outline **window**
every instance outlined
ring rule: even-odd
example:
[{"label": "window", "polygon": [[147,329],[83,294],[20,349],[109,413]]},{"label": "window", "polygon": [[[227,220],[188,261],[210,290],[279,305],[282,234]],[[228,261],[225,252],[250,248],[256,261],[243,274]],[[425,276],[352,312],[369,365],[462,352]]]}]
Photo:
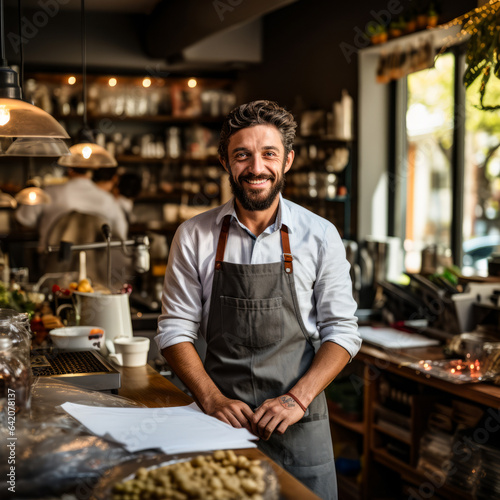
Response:
[{"label": "window", "polygon": [[[421,267],[421,254],[425,247],[434,246],[438,252],[454,249],[456,263],[461,261],[464,274],[484,274],[487,270],[487,258],[496,247],[500,248],[500,111],[481,111],[473,105],[477,102],[478,86],[471,88],[465,93],[461,79],[464,71],[463,52],[459,49],[438,57],[433,68],[411,74],[396,86],[404,116],[399,116],[403,140],[395,143],[401,144],[401,151],[396,152],[396,158],[403,158],[401,162],[396,162],[396,174],[399,180],[396,192],[397,206],[403,207],[400,218],[396,217],[394,231],[404,242],[406,270],[418,273]],[[495,90],[500,101],[500,83],[497,79]]]}]

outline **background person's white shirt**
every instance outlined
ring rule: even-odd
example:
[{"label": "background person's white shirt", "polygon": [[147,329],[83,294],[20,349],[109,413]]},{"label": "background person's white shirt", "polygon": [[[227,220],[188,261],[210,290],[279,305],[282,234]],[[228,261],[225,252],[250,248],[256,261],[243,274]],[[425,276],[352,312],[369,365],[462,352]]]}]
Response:
[{"label": "background person's white shirt", "polygon": [[178,229],[171,245],[162,298],[162,311],[158,323],[158,334],[155,339],[160,350],[184,341],[194,342],[200,333],[205,339],[210,303],[216,250],[223,217],[227,214],[233,214],[224,259],[228,262],[243,264],[255,264],[279,262],[283,260],[280,230],[282,222],[288,227],[293,261],[293,270],[300,311],[306,328],[311,338],[335,342],[347,350],[353,358],[361,346],[361,339],[357,329],[357,319],[354,315],[358,306],[352,296],[352,285],[349,273],[350,266],[346,258],[343,243],[335,227],[328,221],[280,196],[280,208],[275,222],[256,238],[238,221],[234,208],[234,200],[184,222]]},{"label": "background person's white shirt", "polygon": [[18,222],[27,227],[38,227],[39,235],[39,250],[45,249],[49,232],[57,220],[62,216],[73,211],[100,216],[110,225],[113,237],[117,239],[127,239],[128,225],[123,211],[115,199],[113,195],[99,188],[91,179],[83,177],[70,178],[66,183],[60,185],[48,186],[45,190],[52,200],[50,204],[33,206],[23,205],[17,209],[15,215]]}]

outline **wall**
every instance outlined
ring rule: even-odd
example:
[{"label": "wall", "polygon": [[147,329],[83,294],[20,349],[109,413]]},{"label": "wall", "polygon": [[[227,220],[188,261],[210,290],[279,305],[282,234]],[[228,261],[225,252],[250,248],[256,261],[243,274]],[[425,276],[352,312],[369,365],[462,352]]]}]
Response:
[{"label": "wall", "polygon": [[[330,109],[333,101],[340,99],[342,88],[346,89],[354,98],[355,108],[359,101],[358,58],[357,53],[366,43],[361,36],[368,22],[389,15],[389,11],[396,13],[417,4],[409,0],[371,0],[344,2],[332,2],[328,0],[302,0],[297,3],[264,17],[263,64],[242,72],[237,89],[239,100],[244,101],[262,98],[276,100],[293,111],[298,111],[300,99],[308,109],[320,108]],[[442,12],[440,22],[448,21],[476,7],[477,3],[471,0],[442,0],[441,4]],[[364,179],[358,177],[355,164],[353,179],[353,234],[361,238],[367,233],[359,233],[357,224],[356,199]],[[380,123],[387,124],[388,115],[380,117]],[[368,182],[371,186],[378,179],[369,178]],[[359,116],[356,108],[354,116]],[[383,209],[381,217],[385,214]]]}]

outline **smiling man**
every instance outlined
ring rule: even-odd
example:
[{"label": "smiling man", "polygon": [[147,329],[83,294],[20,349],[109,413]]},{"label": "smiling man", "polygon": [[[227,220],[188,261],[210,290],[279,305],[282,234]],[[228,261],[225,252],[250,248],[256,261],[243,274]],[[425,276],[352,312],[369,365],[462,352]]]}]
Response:
[{"label": "smiling man", "polygon": [[[245,427],[259,437],[259,448],[324,499],[338,498],[326,399],[323,391],[357,352],[360,346],[349,268],[341,238],[332,223],[281,197],[286,174],[294,160],[293,143],[296,125],[292,115],[274,102],[255,101],[235,108],[227,117],[222,128],[219,150],[221,164],[229,174],[234,197],[230,202],[191,219],[179,227],[171,246],[156,340],[167,361],[205,412],[235,427]],[[199,334],[207,341],[207,353],[203,364],[193,344]]]}]

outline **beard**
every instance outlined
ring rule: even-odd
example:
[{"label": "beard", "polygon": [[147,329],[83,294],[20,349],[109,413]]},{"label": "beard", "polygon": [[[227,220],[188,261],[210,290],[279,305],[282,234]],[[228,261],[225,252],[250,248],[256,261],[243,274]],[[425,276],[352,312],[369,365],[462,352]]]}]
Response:
[{"label": "beard", "polygon": [[[238,181],[231,175],[229,176],[232,192],[235,197],[241,204],[244,209],[248,211],[260,211],[268,209],[272,204],[276,198],[283,190],[285,186],[285,179],[283,171],[280,177],[277,181],[275,176],[268,176],[248,174],[244,176],[239,176]],[[270,189],[267,193],[267,195],[259,190],[247,189],[246,191],[243,187],[243,183],[246,179],[250,180],[267,179],[271,180],[272,184]]]}]

